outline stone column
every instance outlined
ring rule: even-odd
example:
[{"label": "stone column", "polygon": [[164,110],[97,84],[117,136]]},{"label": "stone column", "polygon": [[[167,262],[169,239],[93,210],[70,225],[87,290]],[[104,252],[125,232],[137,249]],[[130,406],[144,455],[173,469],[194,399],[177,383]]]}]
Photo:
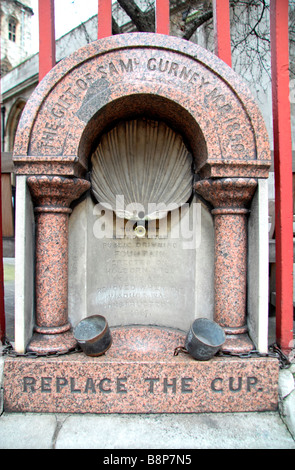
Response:
[{"label": "stone column", "polygon": [[90,183],[86,180],[74,178],[66,178],[58,176],[30,176],[27,180],[35,205],[36,237],[35,302],[36,321],[35,332],[26,350],[41,353],[65,352],[75,347],[76,342],[71,331],[71,326],[68,320],[68,217],[71,212],[69,206],[72,201],[78,198],[90,187]]},{"label": "stone column", "polygon": [[196,192],[213,205],[213,209],[215,233],[215,320],[224,330],[227,336],[227,340],[223,347],[224,351],[239,353],[247,352],[253,349],[253,345],[247,334],[246,312],[247,276],[247,222],[248,206],[255,192],[257,184],[256,179],[238,178],[223,178],[199,181],[195,185]]}]

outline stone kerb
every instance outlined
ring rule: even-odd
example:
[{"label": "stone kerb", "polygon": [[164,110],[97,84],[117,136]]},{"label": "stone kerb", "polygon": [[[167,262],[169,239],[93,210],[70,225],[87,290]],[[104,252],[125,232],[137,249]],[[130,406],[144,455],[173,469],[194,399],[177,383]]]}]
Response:
[{"label": "stone kerb", "polygon": [[159,117],[171,122],[184,133],[196,161],[196,170],[203,177],[267,177],[270,164],[270,156],[267,132],[259,110],[247,88],[233,71],[215,56],[198,46],[176,38],[154,34],[136,33],[111,37],[89,44],[62,61],[47,75],[34,92],[23,113],[17,134],[14,152],[14,160],[17,174],[58,174],[66,176],[83,176],[88,167],[89,151],[98,134],[117,119],[154,113],[153,118]]}]

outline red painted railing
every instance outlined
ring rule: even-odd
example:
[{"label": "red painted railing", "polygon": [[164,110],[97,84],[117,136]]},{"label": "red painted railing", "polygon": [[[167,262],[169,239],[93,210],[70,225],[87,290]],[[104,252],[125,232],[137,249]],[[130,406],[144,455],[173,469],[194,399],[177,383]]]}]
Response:
[{"label": "red painted railing", "polygon": [[39,0],[38,6],[39,8],[39,81],[41,81],[46,74],[53,68],[56,62],[55,37],[55,28],[54,5],[54,0]]},{"label": "red painted railing", "polygon": [[292,156],[289,87],[289,64],[288,15],[288,0],[271,0],[270,9],[271,51],[272,75],[273,126],[274,150],[275,182],[275,220],[276,242],[276,336],[278,344],[286,351],[291,347],[293,336],[293,198],[292,175]]},{"label": "red painted railing", "polygon": [[[288,51],[288,0],[271,0],[271,40],[272,62],[273,106],[274,147],[275,163],[276,219],[276,256],[277,272],[276,280],[277,342],[286,351],[291,345],[293,334],[293,217],[292,190],[292,163],[288,66],[289,62]],[[39,29],[40,41],[39,62],[39,75],[40,81],[55,64],[55,41],[54,0],[39,0]],[[215,41],[215,52],[226,63],[231,66],[230,21],[229,6],[229,0],[213,0],[213,10]],[[112,32],[112,0],[98,0],[98,39],[109,36]],[[156,0],[156,33],[169,34],[169,0]],[[3,270],[0,265],[1,275],[0,281],[1,295],[1,305],[0,331],[2,336],[5,325],[4,307],[2,307],[3,291],[2,274]],[[0,236],[2,234],[0,218]]]},{"label": "red painted railing", "polygon": [[[0,341],[4,343],[5,335],[5,316],[4,293],[4,283],[3,260],[3,248],[2,227],[2,196],[1,173],[1,157],[2,159],[1,150],[1,144],[0,146]],[[1,129],[1,123],[0,125],[0,131]]]},{"label": "red painted railing", "polygon": [[98,33],[97,38],[99,39],[113,35],[112,34],[112,0],[98,0]]},{"label": "red painted railing", "polygon": [[156,22],[156,33],[164,34],[169,35],[170,31],[170,12],[169,8],[170,4],[169,0],[155,0],[156,4],[156,12],[155,16]]},{"label": "red painted railing", "polygon": [[230,28],[230,19],[229,0],[213,0],[213,17],[214,27],[215,49],[215,54],[230,66],[231,66],[231,51]]}]

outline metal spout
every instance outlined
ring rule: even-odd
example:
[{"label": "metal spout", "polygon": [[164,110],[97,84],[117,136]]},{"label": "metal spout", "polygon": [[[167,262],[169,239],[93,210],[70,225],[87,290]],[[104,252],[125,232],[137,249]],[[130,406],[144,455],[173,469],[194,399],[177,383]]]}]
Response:
[{"label": "metal spout", "polygon": [[144,225],[137,225],[134,229],[134,231],[135,235],[139,238],[144,238],[146,234],[146,229]]}]

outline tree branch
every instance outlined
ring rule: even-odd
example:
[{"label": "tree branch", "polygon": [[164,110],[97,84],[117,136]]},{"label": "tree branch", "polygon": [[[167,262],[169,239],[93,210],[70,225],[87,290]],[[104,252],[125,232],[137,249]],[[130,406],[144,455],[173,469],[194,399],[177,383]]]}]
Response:
[{"label": "tree branch", "polygon": [[190,26],[187,30],[183,36],[183,39],[189,40],[199,27],[201,26],[213,17],[213,12],[212,10],[208,10],[208,11],[204,13],[200,16],[194,21],[192,22]]},{"label": "tree branch", "polygon": [[254,33],[257,37],[258,35],[256,29],[257,27],[261,22],[263,18],[265,10],[266,10],[266,5],[264,0],[262,0],[262,9],[261,14],[259,18],[255,24],[251,29],[246,35],[245,37],[244,37],[232,47],[234,51],[242,42],[246,42],[249,36],[253,34]]},{"label": "tree branch", "polygon": [[112,34],[115,35],[120,34],[120,29],[117,23],[113,17],[112,18]]},{"label": "tree branch", "polygon": [[134,0],[117,0],[119,4],[130,18],[136,27],[138,31],[143,32],[154,32],[155,28],[154,11],[143,13],[140,9],[136,4]]}]

